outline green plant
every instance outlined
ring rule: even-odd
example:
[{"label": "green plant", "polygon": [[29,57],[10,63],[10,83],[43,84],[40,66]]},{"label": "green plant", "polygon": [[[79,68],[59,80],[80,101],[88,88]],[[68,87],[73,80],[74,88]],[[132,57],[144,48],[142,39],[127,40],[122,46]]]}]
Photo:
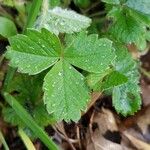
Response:
[{"label": "green plant", "polygon": [[[37,129],[36,124],[43,128],[49,124],[64,120],[68,122],[72,120],[77,122],[81,116],[81,111],[85,111],[88,103],[90,100],[90,96],[93,91],[103,92],[108,91],[112,93],[112,99],[113,105],[117,112],[123,115],[123,116],[132,115],[140,109],[141,104],[141,100],[139,82],[140,75],[138,70],[140,63],[134,59],[126,46],[133,45],[140,51],[144,51],[147,45],[150,23],[150,13],[149,9],[150,3],[148,0],[141,0],[137,1],[129,0],[102,0],[105,5],[105,12],[106,16],[103,16],[103,22],[110,19],[111,21],[104,30],[106,32],[98,31],[98,30],[96,21],[70,10],[64,9],[59,7],[55,7],[55,4],[47,0],[43,2],[41,14],[39,16],[35,22],[35,20],[41,7],[42,1],[34,1],[31,7],[33,13],[30,11],[24,31],[24,33],[9,37],[10,46],[7,47],[6,58],[10,60],[10,73],[8,73],[4,84],[3,93],[7,92],[4,97],[11,107],[8,106],[3,109],[3,114],[6,121],[25,129],[27,125],[25,120],[21,119],[19,112],[16,110],[18,106],[23,114],[27,115],[21,106],[26,107],[26,111],[32,116],[28,116],[29,120],[36,120],[31,124]],[[42,139],[42,135],[37,134],[31,125],[27,127],[31,130],[31,137],[40,137],[43,142],[48,140],[47,135],[44,135],[46,139]],[[74,0],[75,5],[76,5],[82,9],[87,7],[91,2],[88,0],[83,2]],[[56,5],[61,5],[60,1],[56,1]],[[88,33],[95,33],[95,31],[102,34],[101,35]],[[17,72],[24,74],[15,73],[15,69],[11,68],[17,68]],[[14,105],[9,102],[14,100]],[[14,94],[14,96],[9,95],[8,93]],[[62,6],[66,6],[65,2]],[[48,5],[48,4],[50,4],[50,11]]]}]

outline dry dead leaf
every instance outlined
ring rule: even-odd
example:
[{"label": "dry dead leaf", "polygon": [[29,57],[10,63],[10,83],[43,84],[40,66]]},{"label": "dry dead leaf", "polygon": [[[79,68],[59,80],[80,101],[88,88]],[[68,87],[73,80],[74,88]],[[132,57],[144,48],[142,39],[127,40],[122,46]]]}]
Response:
[{"label": "dry dead leaf", "polygon": [[146,81],[142,81],[141,84],[142,95],[143,101],[143,105],[146,106],[150,105],[150,85],[146,83],[144,82]]},{"label": "dry dead leaf", "polygon": [[98,124],[100,132],[103,134],[108,130],[113,131],[118,131],[118,127],[113,113],[108,109],[106,109],[102,108],[102,112],[96,114],[93,119],[93,122],[96,122]]},{"label": "dry dead leaf", "polygon": [[[93,118],[91,120],[91,125],[87,133],[87,137],[86,135],[87,141],[87,145],[86,149],[89,150],[131,150],[130,148],[113,141],[113,136],[109,138],[112,138],[112,139],[109,140],[104,137],[104,134],[108,132],[106,131],[118,132],[118,127],[115,118],[113,114],[110,110],[102,108],[102,111],[99,113],[94,113]],[[92,125],[96,124],[96,129],[93,129]],[[117,136],[116,138],[118,138]]]},{"label": "dry dead leaf", "polygon": [[94,132],[93,133],[91,138],[93,139],[91,141],[90,138],[87,144],[87,150],[126,150],[124,149],[128,150],[130,150],[126,148],[121,146],[121,145],[110,141],[104,138],[98,129]]},{"label": "dry dead leaf", "polygon": [[144,114],[138,118],[137,123],[137,124],[140,128],[142,131],[142,132],[144,135],[148,133],[150,134],[149,132],[149,128],[148,130],[150,123],[150,106],[148,107],[147,108]]},{"label": "dry dead leaf", "polygon": [[150,144],[143,142],[145,141],[140,140],[126,132],[124,132],[124,134],[131,142],[138,150],[150,150]]}]

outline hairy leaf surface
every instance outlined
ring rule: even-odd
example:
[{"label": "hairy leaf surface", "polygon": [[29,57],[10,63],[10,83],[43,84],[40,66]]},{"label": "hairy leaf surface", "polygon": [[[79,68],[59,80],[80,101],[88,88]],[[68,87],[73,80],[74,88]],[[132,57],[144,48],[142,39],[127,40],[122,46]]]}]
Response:
[{"label": "hairy leaf surface", "polygon": [[46,14],[40,16],[37,21],[35,25],[36,28],[38,29],[45,28],[54,33],[58,35],[60,33],[69,33],[78,32],[85,28],[89,27],[90,23],[91,23],[91,19],[82,15],[79,14],[74,11],[60,8],[61,7],[55,7],[54,9],[50,9]]},{"label": "hairy leaf surface", "polygon": [[87,102],[90,98],[89,91],[85,83],[84,78],[73,66],[77,67],[84,70],[95,73],[103,73],[112,65],[115,58],[115,53],[112,47],[112,42],[106,38],[98,39],[97,35],[88,35],[84,32],[77,34],[68,42],[67,47],[63,49],[58,38],[47,30],[43,28],[41,32],[34,30],[28,30],[27,35],[18,35],[10,39],[11,46],[7,53],[7,57],[11,60],[9,64],[17,68],[23,73],[33,74],[37,74],[42,71],[52,66],[52,68],[45,77],[44,82],[43,91],[44,89],[44,100],[48,112],[53,114],[59,121],[63,119],[67,121],[72,120],[77,121],[80,117],[80,111],[86,109]]},{"label": "hairy leaf surface", "polygon": [[53,65],[58,59],[58,55],[57,51],[61,49],[59,41],[56,36],[46,31],[48,30],[43,29],[40,33],[35,30],[29,30],[27,34],[28,35],[18,35],[11,38],[10,39],[9,41],[11,45],[11,47],[9,47],[7,53],[6,52],[6,57],[10,59],[11,57],[10,65],[13,67],[18,67],[18,71],[32,75],[39,73]]},{"label": "hairy leaf surface", "polygon": [[145,14],[148,14],[149,16],[150,12],[150,8],[149,10],[150,6],[150,1],[148,0],[127,0],[126,5],[131,8]]},{"label": "hairy leaf surface", "polygon": [[50,113],[54,113],[55,117],[59,120],[63,118],[63,119],[67,121],[72,120],[77,121],[80,117],[80,110],[81,110],[85,111],[86,105],[89,99],[89,95],[88,90],[85,84],[84,77],[67,62],[61,60],[54,66],[46,76],[44,80],[45,80],[43,88],[45,92],[44,97],[44,103],[46,104],[48,112]]},{"label": "hairy leaf surface", "polygon": [[128,15],[124,15],[124,13],[122,12],[118,12],[116,20],[112,26],[110,30],[114,37],[116,37],[116,38],[124,43],[130,44],[131,43],[136,43],[140,41],[140,40],[144,38],[145,33],[146,29],[145,31],[145,26],[137,21],[137,20],[132,17]]},{"label": "hairy leaf surface", "polygon": [[117,62],[116,65],[116,69],[127,77],[128,77],[128,82],[113,89],[113,105],[117,111],[119,113],[120,113],[125,116],[134,114],[138,110],[140,109],[141,105],[140,89],[139,84],[139,76],[137,64],[131,57],[126,48],[122,46],[118,45],[116,47]]},{"label": "hairy leaf surface", "polygon": [[64,53],[65,59],[75,66],[87,71],[97,73],[101,72],[109,68],[109,65],[112,65],[115,58],[115,54],[113,49],[112,48],[112,42],[109,40],[104,38],[98,39],[98,36],[95,34],[87,36],[86,34],[82,32],[78,35],[74,39],[70,45],[66,48]]}]

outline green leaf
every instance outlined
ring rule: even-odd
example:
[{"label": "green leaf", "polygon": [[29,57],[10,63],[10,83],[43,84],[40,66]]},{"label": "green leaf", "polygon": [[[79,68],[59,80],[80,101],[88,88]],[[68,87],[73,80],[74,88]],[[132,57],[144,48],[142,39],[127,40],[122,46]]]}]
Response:
[{"label": "green leaf", "polygon": [[74,39],[71,44],[70,43],[66,49],[65,48],[64,55],[65,59],[75,66],[83,69],[90,72],[99,73],[103,70],[103,71],[109,68],[110,65],[112,65],[115,57],[114,49],[113,51],[112,46],[112,42],[109,40],[104,38],[98,39],[98,35],[94,34],[88,36],[84,33],[83,32],[79,34]]},{"label": "green leaf", "polygon": [[112,70],[110,68],[107,70],[103,71],[100,73],[92,73],[88,74],[86,78],[88,86],[95,91],[101,91],[101,85],[104,77],[109,74]]},{"label": "green leaf", "polygon": [[88,90],[86,86],[84,81],[84,77],[77,71],[67,62],[62,60],[60,60],[50,71],[46,76],[44,80],[44,83],[43,88],[45,92],[44,95],[44,102],[46,105],[49,113],[53,113],[55,117],[59,120],[63,119],[66,121],[72,120],[77,121],[79,120],[81,115],[80,110],[85,110],[86,106],[87,103],[90,97],[89,96]]},{"label": "green leaf", "polygon": [[61,48],[59,40],[56,36],[47,31],[48,30],[43,29],[40,34],[38,31],[34,30],[29,30],[27,34],[28,35],[18,35],[11,38],[9,40],[11,47],[9,47],[7,53],[6,52],[6,56],[9,60],[11,57],[10,66],[14,67],[18,67],[18,71],[23,73],[27,73],[31,75],[37,74],[48,68],[58,61],[58,56],[58,52],[57,54],[58,49],[61,50]]},{"label": "green leaf", "polygon": [[124,75],[118,72],[118,71],[114,71],[112,72],[105,77],[101,86],[101,89],[106,89],[104,90],[109,89],[116,86],[121,85],[127,82],[128,80],[128,78]]},{"label": "green leaf", "polygon": [[115,87],[113,91],[113,105],[117,111],[117,112],[122,114],[123,116],[132,115],[140,109],[141,102],[140,91],[137,85],[136,85],[131,82],[128,83],[119,87]]},{"label": "green leaf", "polygon": [[40,16],[37,20],[35,24],[35,28],[39,29],[44,28],[45,28],[54,33],[57,35],[60,33],[69,33],[78,32],[90,26],[91,20],[90,18],[83,16],[71,10],[63,9],[59,7],[55,7],[54,9],[50,9],[47,13],[45,16],[45,14]]},{"label": "green leaf", "polygon": [[[71,38],[70,42],[67,42],[67,48],[62,49],[62,47],[57,37],[49,32],[49,31],[43,28],[41,32],[29,30],[26,36],[24,35],[19,35],[12,37],[10,41],[11,47],[7,53],[7,57],[11,59],[10,64],[15,67],[18,67],[22,73],[36,74],[52,66],[54,67],[50,70],[47,74],[44,80],[44,101],[47,107],[47,110],[49,113],[53,113],[54,117],[59,120],[65,119],[67,121],[72,120],[77,121],[80,117],[80,111],[85,110],[87,102],[90,96],[89,91],[85,84],[84,77],[72,66],[75,66],[90,72],[96,73],[105,72],[114,63],[115,55],[114,49],[112,47],[112,42],[109,40],[104,38],[99,40],[97,35],[91,35],[87,36],[87,34],[83,32],[75,35]],[[34,94],[33,99],[37,98]],[[43,65],[43,59],[46,64]]]},{"label": "green leaf", "polygon": [[8,38],[12,36],[17,34],[17,30],[15,24],[10,20],[4,17],[0,17],[0,35],[6,38]]},{"label": "green leaf", "polygon": [[118,4],[116,5],[120,4],[120,0],[101,0],[104,2],[110,4]]},{"label": "green leaf", "polygon": [[150,8],[149,10],[150,6],[150,1],[148,0],[127,0],[126,5],[131,8],[135,10],[145,14],[150,15]]},{"label": "green leaf", "polygon": [[121,41],[121,42],[129,44],[133,43],[137,44],[141,39],[144,40],[145,40],[146,27],[141,23],[139,23],[136,19],[132,17],[127,14],[125,16],[124,12],[122,12],[118,11],[118,14],[114,17],[117,17],[114,19],[116,19],[113,24],[112,26],[111,24],[110,30],[111,34],[115,37],[117,38],[117,40]]},{"label": "green leaf", "polygon": [[36,123],[41,127],[45,127],[51,124],[57,123],[56,122],[56,118],[52,115],[48,114],[48,113],[45,108],[43,104],[44,103],[40,103],[36,106],[35,107],[33,111],[33,117]]},{"label": "green leaf", "polygon": [[117,58],[116,61],[116,69],[127,77],[128,77],[128,82],[124,84],[117,87],[114,87],[113,92],[113,104],[117,112],[120,113],[125,116],[134,114],[138,110],[140,109],[141,105],[140,89],[139,84],[139,79],[138,64],[134,61],[129,53],[126,48],[120,45],[121,44],[116,44],[115,46]]},{"label": "green leaf", "polygon": [[143,14],[137,11],[130,9],[128,9],[130,16],[131,16],[136,19],[141,23],[143,23],[148,26],[150,25],[150,15]]}]

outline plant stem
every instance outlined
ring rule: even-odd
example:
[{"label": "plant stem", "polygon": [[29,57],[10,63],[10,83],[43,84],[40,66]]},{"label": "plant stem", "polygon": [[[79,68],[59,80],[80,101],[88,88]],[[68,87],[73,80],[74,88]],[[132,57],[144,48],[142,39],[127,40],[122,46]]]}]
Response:
[{"label": "plant stem", "polygon": [[2,132],[1,131],[0,129],[0,141],[1,141],[3,145],[5,150],[9,150],[9,148],[6,142]]},{"label": "plant stem", "polygon": [[57,146],[56,145],[49,137],[45,131],[39,126],[37,124],[33,119],[31,116],[14,97],[7,93],[3,93],[3,95],[5,99],[8,103],[14,110],[16,113],[28,128],[30,128],[37,137],[49,148],[47,149],[54,150],[58,150]]},{"label": "plant stem", "polygon": [[27,149],[28,150],[36,150],[31,140],[30,139],[23,130],[22,128],[19,128],[18,133],[25,145]]}]

